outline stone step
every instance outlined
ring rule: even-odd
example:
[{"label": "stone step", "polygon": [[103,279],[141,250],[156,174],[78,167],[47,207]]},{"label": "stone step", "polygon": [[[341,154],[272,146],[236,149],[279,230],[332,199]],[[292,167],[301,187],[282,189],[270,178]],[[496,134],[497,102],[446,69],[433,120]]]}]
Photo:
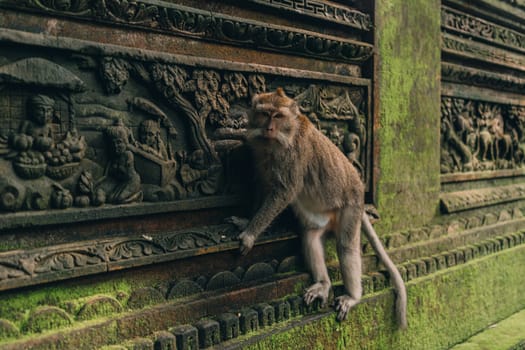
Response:
[{"label": "stone step", "polygon": [[[336,317],[330,307],[321,309],[318,304],[311,307],[307,307],[300,296],[296,296],[267,303],[262,303],[238,310],[230,310],[220,315],[201,319],[191,324],[185,324],[172,327],[164,331],[153,333],[146,337],[127,340],[120,345],[125,349],[132,350],[174,349],[185,350],[200,348],[205,349],[211,347],[225,349],[240,349],[247,345],[256,343],[257,339],[265,339],[274,334],[280,334],[296,326],[304,325],[313,320],[326,317]],[[525,242],[525,234],[520,233],[499,237],[480,242],[475,245],[457,248],[452,252],[448,252],[408,262],[398,266],[406,282],[429,276],[439,271],[443,272],[448,268],[457,267],[479,258],[508,249]],[[388,290],[389,284],[387,273],[376,273],[363,275],[364,296],[362,303],[366,303],[381,294],[391,294]],[[335,285],[333,294],[338,295],[343,293],[342,285]]]},{"label": "stone step", "polygon": [[525,349],[525,309],[524,309],[501,321],[490,326],[486,329],[468,339],[462,343],[454,346],[449,350],[520,350]]},{"label": "stone step", "polygon": [[[111,342],[117,343],[132,341],[134,337],[148,337],[152,339],[155,332],[164,331],[181,324],[193,326],[204,317],[215,317],[245,307],[252,307],[256,303],[266,303],[280,300],[291,295],[300,295],[301,286],[307,285],[309,278],[308,273],[296,273],[282,277],[274,277],[272,282],[255,284],[251,281],[252,286],[246,285],[230,286],[229,290],[198,293],[185,299],[171,301],[162,299],[159,304],[148,304],[131,312],[117,308],[111,308],[115,300],[104,298],[96,300],[103,304],[105,312],[108,307],[112,313],[102,313],[103,318],[99,320],[87,317],[85,321],[81,319],[74,320],[64,316],[62,310],[44,310],[45,311],[54,311],[53,315],[60,311],[61,320],[67,320],[64,328],[50,333],[46,331],[40,334],[35,334],[28,340],[26,335],[0,344],[1,349],[45,348],[57,340],[78,348],[83,348],[81,339],[86,339],[92,334],[100,333],[102,338],[107,338]],[[405,281],[409,281],[467,263],[472,260],[520,245],[525,242],[525,232],[517,232],[483,240],[448,251],[404,262],[398,266]],[[388,274],[380,270],[363,275],[363,288],[366,295],[386,290],[389,285]],[[336,283],[335,294],[341,293],[341,286]],[[98,339],[97,347],[107,344],[102,339]]]}]

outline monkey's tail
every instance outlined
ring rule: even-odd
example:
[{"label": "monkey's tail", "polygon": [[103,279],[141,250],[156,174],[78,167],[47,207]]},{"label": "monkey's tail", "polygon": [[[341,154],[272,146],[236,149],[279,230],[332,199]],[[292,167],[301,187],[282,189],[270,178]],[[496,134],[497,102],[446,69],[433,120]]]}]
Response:
[{"label": "monkey's tail", "polygon": [[407,296],[405,284],[397,268],[387,254],[372,225],[366,213],[363,213],[362,221],[365,233],[370,243],[387,269],[393,282],[396,293],[396,312],[398,325],[402,329],[407,329]]}]

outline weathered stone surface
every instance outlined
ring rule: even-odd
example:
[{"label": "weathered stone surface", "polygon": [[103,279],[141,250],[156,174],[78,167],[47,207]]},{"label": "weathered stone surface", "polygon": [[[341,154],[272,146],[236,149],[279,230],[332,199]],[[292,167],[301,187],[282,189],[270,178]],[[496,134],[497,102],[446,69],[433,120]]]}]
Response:
[{"label": "weathered stone surface", "polygon": [[198,284],[190,280],[185,279],[179,281],[169,290],[167,298],[169,300],[179,298],[198,293],[202,292],[203,288]]},{"label": "weathered stone surface", "polygon": [[153,350],[153,348],[154,344],[152,340],[147,338],[136,338],[129,341],[124,345],[126,349],[131,350]]},{"label": "weathered stone surface", "polygon": [[195,327],[188,325],[181,325],[179,326],[173,327],[169,329],[169,333],[170,332],[175,335],[176,339],[177,346],[177,350],[188,350],[197,349],[199,345],[198,331]]},{"label": "weathered stone surface", "polygon": [[214,320],[208,319],[203,319],[196,323],[195,326],[198,329],[199,345],[202,348],[207,348],[217,344],[220,342],[221,336],[220,327],[218,322]]},{"label": "weathered stone surface", "polygon": [[101,316],[105,316],[120,312],[123,310],[122,306],[119,301],[112,297],[102,295],[98,295],[93,297],[86,301],[77,314],[77,320],[86,320],[94,318]]},{"label": "weathered stone surface", "polygon": [[206,289],[209,290],[214,290],[228,287],[236,285],[240,283],[241,281],[235,274],[229,271],[223,271],[225,272],[220,272],[214,275],[208,282]]},{"label": "weathered stone surface", "polygon": [[225,313],[218,316],[217,320],[220,326],[221,338],[223,341],[232,339],[238,337],[240,332],[240,328],[239,317],[238,317],[232,313]]},{"label": "weathered stone surface", "polygon": [[30,332],[41,332],[47,330],[55,329],[71,325],[73,321],[70,315],[63,310],[59,308],[50,306],[44,306],[38,308],[31,313],[28,318],[24,326],[24,329]]},{"label": "weathered stone surface", "polygon": [[11,321],[3,319],[0,319],[0,339],[5,339],[15,337],[19,335],[20,333],[19,329],[14,325]]},{"label": "weathered stone surface", "polygon": [[239,312],[240,318],[239,316],[240,324],[240,329],[243,334],[245,334],[259,330],[259,318],[258,313],[256,310],[249,308],[244,308]]},{"label": "weathered stone surface", "polygon": [[292,257],[287,257],[281,261],[277,268],[277,272],[279,273],[283,273],[292,272],[297,270],[299,266],[298,258],[295,256],[290,256]]},{"label": "weathered stone surface", "polygon": [[270,326],[275,322],[275,309],[270,305],[266,303],[261,303],[254,306],[253,309],[257,311],[258,315],[259,322],[259,326],[262,328]]},{"label": "weathered stone surface", "polygon": [[275,272],[273,268],[270,264],[264,263],[258,263],[249,267],[246,272],[244,276],[243,281],[250,281],[272,277]]},{"label": "weathered stone surface", "polygon": [[127,307],[134,309],[143,308],[149,305],[161,303],[166,301],[163,295],[157,289],[150,287],[143,287],[145,288],[140,288],[133,291],[132,292],[127,302]]},{"label": "weathered stone surface", "polygon": [[166,331],[159,331],[154,334],[154,350],[177,350],[176,338],[175,335],[170,332]]}]

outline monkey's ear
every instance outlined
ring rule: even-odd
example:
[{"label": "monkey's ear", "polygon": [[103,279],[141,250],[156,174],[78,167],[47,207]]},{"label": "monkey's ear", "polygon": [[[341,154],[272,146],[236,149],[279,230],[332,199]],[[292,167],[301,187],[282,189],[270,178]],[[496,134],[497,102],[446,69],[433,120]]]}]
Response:
[{"label": "monkey's ear", "polygon": [[276,94],[281,97],[286,97],[286,95],[282,87],[278,87],[276,90]]}]

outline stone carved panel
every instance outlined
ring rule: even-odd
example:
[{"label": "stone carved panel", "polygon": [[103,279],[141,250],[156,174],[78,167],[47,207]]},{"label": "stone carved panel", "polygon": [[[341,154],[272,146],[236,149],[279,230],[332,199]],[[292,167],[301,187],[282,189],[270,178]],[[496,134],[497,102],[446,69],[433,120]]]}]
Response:
[{"label": "stone carved panel", "polygon": [[[372,57],[374,47],[367,43],[281,26],[201,10],[165,1],[78,0],[55,1],[51,0],[0,0],[0,7],[5,7],[23,10],[39,11],[51,15],[57,15],[151,30],[197,39],[201,39],[235,45],[250,46],[256,48],[324,59],[356,63],[361,63]],[[337,11],[333,16],[354,22],[363,22],[363,25],[369,25],[364,14]]]},{"label": "stone carved panel", "polygon": [[525,128],[525,106],[502,104],[447,96],[443,96],[441,106],[441,174],[452,173],[523,168],[525,162]]},{"label": "stone carved panel", "polygon": [[241,144],[251,97],[256,93],[271,90],[281,86],[299,102],[302,111],[340,147],[368,179],[370,159],[369,82],[359,78],[356,85],[328,81],[313,74],[307,80],[302,72],[290,71],[288,77],[260,67],[256,73],[249,68],[218,61],[206,67],[212,60],[185,59],[185,63],[170,62],[165,59],[147,59],[129,52],[125,55],[96,54],[65,53],[59,50],[40,50],[37,56],[30,46],[0,58],[0,204],[0,212],[6,213],[30,210],[59,209],[172,201],[225,194],[230,188],[227,168],[229,151]]}]

